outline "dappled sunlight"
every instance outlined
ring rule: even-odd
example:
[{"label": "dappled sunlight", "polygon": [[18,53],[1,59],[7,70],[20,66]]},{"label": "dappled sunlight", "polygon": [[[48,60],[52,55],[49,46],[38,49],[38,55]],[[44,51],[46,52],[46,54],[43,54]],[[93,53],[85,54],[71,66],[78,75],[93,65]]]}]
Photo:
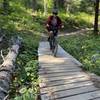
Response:
[{"label": "dappled sunlight", "polygon": [[74,65],[70,63],[72,62],[72,61],[70,57],[68,58],[61,56],[61,58],[59,54],[56,56],[59,56],[55,58],[54,56],[53,58],[52,52],[48,50],[48,53],[45,53],[48,55],[44,55],[40,54],[39,63],[42,64],[54,64],[56,67],[56,65],[67,64]]},{"label": "dappled sunlight", "polygon": [[93,25],[94,17],[95,16],[84,13],[80,13],[78,14],[80,15],[76,16],[82,20],[86,21],[88,23],[92,23]]},{"label": "dappled sunlight", "polygon": [[[10,5],[12,9],[11,14],[7,15],[9,16],[4,16],[0,15],[0,17],[2,20],[0,25],[4,27],[2,28],[8,29],[12,31],[17,31],[15,30],[21,31],[22,30],[35,31],[39,31],[36,33],[40,33],[40,32],[42,29],[42,25],[39,24],[41,23],[36,20],[35,21],[32,14],[35,13],[31,8],[29,9],[30,8],[26,9],[26,8],[23,3],[23,6],[21,2],[12,1],[11,0]],[[36,17],[40,18],[39,13]],[[3,26],[2,24],[3,22]]]},{"label": "dappled sunlight", "polygon": [[30,14],[35,17],[37,17],[35,16],[41,17],[45,16],[44,15],[42,11],[35,11]]},{"label": "dappled sunlight", "polygon": [[49,43],[47,42],[41,42],[41,43],[39,47],[38,52],[40,57],[39,58],[39,63],[42,64],[55,64],[53,65],[61,64],[59,65],[63,64],[74,65],[80,65],[81,67],[81,63],[80,63],[69,54],[66,52],[59,46],[58,47],[57,57],[54,57],[52,54],[52,53],[49,48],[50,48],[49,45]]},{"label": "dappled sunlight", "polygon": [[[49,63],[53,64],[51,63],[56,64],[61,64],[65,62],[65,59],[59,58],[54,59],[56,58],[54,57],[51,55],[52,56],[48,55],[44,55],[46,56],[42,56],[42,58],[40,62],[41,64],[41,62],[43,63],[47,63],[51,64]],[[67,60],[66,61],[67,63]]]},{"label": "dappled sunlight", "polygon": [[[19,14],[23,14],[21,13],[25,14],[27,11],[25,7],[19,2],[14,3],[16,2],[14,1],[15,2],[10,2],[10,6],[15,8],[12,9],[16,12],[14,13],[18,12]],[[24,16],[23,15],[23,17],[24,17]]]}]

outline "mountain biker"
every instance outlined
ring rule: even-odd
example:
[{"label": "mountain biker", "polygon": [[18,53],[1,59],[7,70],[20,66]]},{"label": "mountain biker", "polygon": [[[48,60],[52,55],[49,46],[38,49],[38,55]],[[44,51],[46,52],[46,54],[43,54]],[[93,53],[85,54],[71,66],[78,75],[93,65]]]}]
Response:
[{"label": "mountain biker", "polygon": [[[46,23],[46,27],[48,31],[48,36],[49,34],[48,41],[49,41],[51,35],[57,36],[58,32],[59,29],[63,27],[62,22],[59,16],[57,16],[58,14],[58,9],[53,9],[52,13],[53,14],[49,16]],[[52,27],[56,27],[56,34],[53,34],[52,29]]]}]

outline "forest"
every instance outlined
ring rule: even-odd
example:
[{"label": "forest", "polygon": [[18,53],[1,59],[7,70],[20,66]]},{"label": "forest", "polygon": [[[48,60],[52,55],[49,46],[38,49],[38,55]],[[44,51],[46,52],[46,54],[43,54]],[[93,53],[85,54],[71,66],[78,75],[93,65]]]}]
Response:
[{"label": "forest", "polygon": [[[64,27],[64,28],[60,30],[60,34],[63,36],[59,36],[58,39],[59,44],[64,48],[64,50],[68,52],[83,64],[83,69],[90,72],[100,76],[100,5],[100,0],[0,0],[0,52],[1,50],[0,61],[0,100],[40,100],[38,99],[39,91],[39,83],[38,70],[39,66],[38,61],[38,49],[39,43],[41,39],[42,33],[47,34],[46,31],[47,32],[45,25],[48,16],[52,14],[52,8],[57,7],[59,12],[58,15],[62,20]],[[10,59],[9,63],[5,62]],[[7,56],[11,55],[12,55],[11,58]],[[2,82],[2,76],[4,78],[3,81]],[[6,82],[2,83],[4,81],[8,81]],[[8,85],[9,83],[10,81],[10,86]],[[6,84],[8,86],[3,86]],[[5,78],[6,77],[11,77],[9,78]],[[3,90],[3,94],[1,93]],[[12,46],[14,45],[15,47]]]}]

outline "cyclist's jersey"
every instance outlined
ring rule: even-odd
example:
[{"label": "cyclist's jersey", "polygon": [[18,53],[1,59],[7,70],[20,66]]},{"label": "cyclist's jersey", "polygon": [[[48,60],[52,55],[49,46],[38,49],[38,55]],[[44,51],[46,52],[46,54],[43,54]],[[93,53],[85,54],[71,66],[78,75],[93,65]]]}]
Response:
[{"label": "cyclist's jersey", "polygon": [[56,17],[52,16],[49,16],[46,23],[47,24],[50,26],[48,27],[46,27],[49,32],[51,28],[49,27],[53,26],[58,27],[56,28],[61,28],[62,24],[62,23],[61,19],[57,16]]},{"label": "cyclist's jersey", "polygon": [[57,18],[55,17],[53,17],[51,21],[51,25],[54,26],[58,25],[57,24]]}]

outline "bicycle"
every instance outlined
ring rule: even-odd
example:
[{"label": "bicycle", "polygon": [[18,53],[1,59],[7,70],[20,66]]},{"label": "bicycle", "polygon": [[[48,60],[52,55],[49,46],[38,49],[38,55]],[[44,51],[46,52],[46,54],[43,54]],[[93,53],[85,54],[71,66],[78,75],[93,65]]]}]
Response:
[{"label": "bicycle", "polygon": [[[52,35],[50,36],[49,41],[50,48],[52,52],[54,57],[56,57],[58,49],[58,45],[57,36],[57,27],[52,26],[54,27],[50,28],[52,29],[51,32],[52,30]],[[55,34],[56,34],[56,35],[55,36]]]}]

